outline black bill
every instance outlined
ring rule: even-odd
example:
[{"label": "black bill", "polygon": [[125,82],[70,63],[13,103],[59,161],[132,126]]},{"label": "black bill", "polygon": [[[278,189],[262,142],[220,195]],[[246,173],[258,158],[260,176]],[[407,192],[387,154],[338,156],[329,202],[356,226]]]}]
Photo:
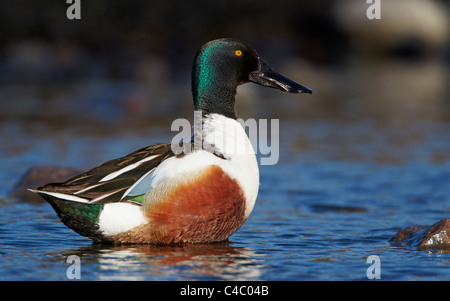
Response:
[{"label": "black bill", "polygon": [[279,73],[273,70],[271,67],[261,60],[260,61],[260,67],[258,71],[251,72],[249,76],[249,80],[260,85],[261,85],[278,89],[292,93],[307,93],[312,94],[312,90],[300,84],[285,77]]}]

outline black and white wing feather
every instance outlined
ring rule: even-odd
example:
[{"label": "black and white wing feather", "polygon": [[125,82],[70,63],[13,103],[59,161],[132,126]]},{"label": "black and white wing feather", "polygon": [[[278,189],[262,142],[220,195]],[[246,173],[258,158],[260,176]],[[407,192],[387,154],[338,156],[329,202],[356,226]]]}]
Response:
[{"label": "black and white wing feather", "polygon": [[131,198],[126,196],[131,187],[141,180],[141,178],[148,176],[160,163],[168,158],[175,156],[171,148],[171,143],[162,143],[153,145],[140,149],[121,158],[111,160],[82,174],[73,177],[62,183],[51,183],[31,191],[39,193],[43,196],[53,198],[92,204],[103,204],[113,202],[126,201]]}]

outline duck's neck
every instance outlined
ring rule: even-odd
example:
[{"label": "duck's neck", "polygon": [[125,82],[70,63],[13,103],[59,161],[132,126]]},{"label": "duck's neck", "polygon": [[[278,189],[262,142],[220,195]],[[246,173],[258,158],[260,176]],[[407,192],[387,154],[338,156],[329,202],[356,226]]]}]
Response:
[{"label": "duck's neck", "polygon": [[229,118],[236,119],[235,104],[235,99],[236,91],[238,84],[236,77],[230,75],[230,71],[224,68],[212,59],[210,55],[202,53],[198,55],[192,71],[192,90],[194,105],[194,109],[204,111],[202,112],[211,114],[215,113],[223,115]]},{"label": "duck's neck", "polygon": [[193,89],[194,107],[195,111],[201,110],[205,114],[214,114],[214,113],[223,115],[229,118],[236,119],[235,102],[236,89],[233,89],[215,84],[213,85],[204,84],[199,86],[195,89]]},{"label": "duck's neck", "polygon": [[221,114],[207,113],[200,111],[195,111],[194,132],[192,139],[194,143],[194,149],[198,150],[199,149],[205,150],[215,154],[224,159],[234,158],[237,156],[249,156],[254,157],[255,153],[250,141],[245,131],[240,123],[236,119],[227,117]]}]

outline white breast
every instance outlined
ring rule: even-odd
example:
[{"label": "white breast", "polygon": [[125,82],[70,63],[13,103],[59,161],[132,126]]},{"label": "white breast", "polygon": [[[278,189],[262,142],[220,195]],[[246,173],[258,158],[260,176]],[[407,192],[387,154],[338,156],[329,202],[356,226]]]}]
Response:
[{"label": "white breast", "polygon": [[[179,173],[194,168],[210,165],[218,165],[232,178],[236,180],[244,192],[246,200],[246,210],[245,214],[247,218],[252,211],[258,193],[259,183],[259,172],[254,150],[245,132],[240,123],[233,119],[217,114],[211,114],[202,120],[202,129],[200,133],[199,128],[194,128],[194,136],[202,135],[203,145],[203,149],[198,149],[187,155],[180,157],[173,157],[164,161],[149,175],[152,188]],[[213,149],[223,155],[223,159],[206,150],[204,150],[209,148]]]}]

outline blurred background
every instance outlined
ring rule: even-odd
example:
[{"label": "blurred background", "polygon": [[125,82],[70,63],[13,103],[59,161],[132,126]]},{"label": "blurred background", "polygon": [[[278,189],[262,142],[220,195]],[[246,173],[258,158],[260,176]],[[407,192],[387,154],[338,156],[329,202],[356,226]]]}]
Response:
[{"label": "blurred background", "polygon": [[[449,105],[450,25],[448,0],[382,0],[380,20],[369,20],[365,14],[370,5],[361,0],[273,1],[137,1],[81,1],[81,20],[68,20],[66,14],[69,4],[61,0],[36,1],[20,0],[0,2],[0,24],[2,31],[0,38],[0,122],[22,119],[32,122],[33,126],[82,127],[91,133],[95,125],[107,131],[132,126],[137,128],[177,116],[186,117],[191,115],[190,73],[194,55],[202,44],[215,38],[232,37],[241,39],[256,48],[261,57],[287,76],[313,89],[313,96],[292,97],[248,84],[240,88],[239,114],[243,117],[280,118],[334,117],[359,118],[363,115],[395,121],[410,121],[416,118],[448,119]],[[275,104],[277,111],[271,110],[273,104],[260,98],[284,98]]]},{"label": "blurred background", "polygon": [[[83,164],[97,164],[114,156],[121,156],[137,147],[170,139],[174,134],[169,127],[175,118],[193,119],[190,85],[192,62],[198,48],[209,40],[225,37],[238,38],[253,46],[262,58],[281,73],[311,88],[313,95],[294,95],[250,84],[238,88],[238,116],[244,118],[280,118],[281,131],[288,132],[287,122],[293,121],[292,135],[285,139],[293,143],[296,152],[323,151],[330,145],[335,145],[325,156],[354,159],[358,157],[353,145],[362,144],[377,152],[376,157],[398,155],[382,159],[389,161],[401,160],[410,149],[410,144],[437,134],[437,140],[450,141],[447,131],[434,131],[427,127],[411,130],[414,126],[432,123],[448,124],[450,120],[449,78],[450,54],[450,1],[438,0],[390,0],[381,2],[381,19],[368,20],[367,13],[370,5],[361,0],[271,1],[137,1],[81,1],[81,20],[69,20],[65,15],[70,5],[61,0],[34,1],[30,0],[0,1],[0,137],[5,158],[13,157],[26,165],[54,163],[77,165],[72,159],[84,158]],[[115,148],[97,151],[108,142],[97,137],[129,139],[134,142],[121,142],[131,148]],[[450,156],[446,150],[440,150],[433,158],[446,159]],[[311,129],[307,126],[324,122],[335,122],[328,126]],[[84,138],[80,144],[90,148],[76,150],[78,138]],[[387,125],[390,132],[376,132]],[[10,168],[16,170],[18,163],[13,161]],[[302,135],[299,131],[301,125],[305,127]]]}]

